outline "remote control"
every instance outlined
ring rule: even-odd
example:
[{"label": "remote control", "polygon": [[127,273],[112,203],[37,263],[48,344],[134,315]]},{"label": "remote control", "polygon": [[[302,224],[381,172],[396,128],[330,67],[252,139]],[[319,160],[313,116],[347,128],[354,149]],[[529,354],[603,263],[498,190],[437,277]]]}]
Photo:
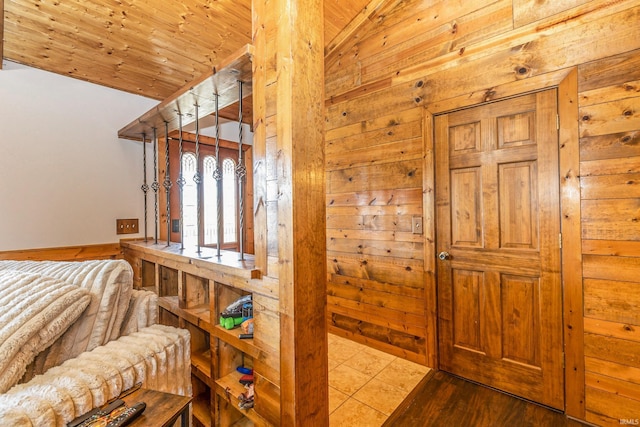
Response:
[{"label": "remote control", "polygon": [[87,426],[97,419],[107,415],[118,408],[124,405],[124,400],[118,399],[107,405],[104,409],[96,408],[89,412],[75,419],[71,422],[67,424],[67,427],[83,427]]},{"label": "remote control", "polygon": [[107,425],[107,427],[119,427],[126,426],[139,416],[140,416],[147,406],[144,402],[140,402],[133,405],[125,410],[110,421]]}]

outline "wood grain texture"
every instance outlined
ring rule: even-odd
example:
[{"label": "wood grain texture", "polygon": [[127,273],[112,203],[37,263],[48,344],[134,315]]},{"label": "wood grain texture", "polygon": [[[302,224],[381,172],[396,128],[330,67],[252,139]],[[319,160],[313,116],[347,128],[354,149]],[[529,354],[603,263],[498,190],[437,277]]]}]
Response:
[{"label": "wood grain texture", "polygon": [[[438,198],[437,251],[449,253],[447,258],[437,262],[439,280],[440,366],[445,370],[557,408],[564,408],[564,386],[561,353],[563,332],[560,282],[558,148],[556,121],[556,90],[548,90],[438,116],[435,121],[436,169],[436,194]],[[507,259],[512,259],[522,267],[517,268]]]},{"label": "wood grain texture", "polygon": [[1,71],[3,66],[2,64],[4,56],[4,0],[0,0],[0,69]]},{"label": "wood grain texture", "polygon": [[[256,267],[266,274],[267,270],[267,213],[266,209],[267,195],[267,167],[266,144],[267,130],[265,89],[266,83],[266,37],[262,26],[252,25],[252,38],[254,45],[254,59],[252,63],[253,107],[254,114],[253,119],[253,205],[254,237],[254,248]],[[258,17],[264,13],[264,4],[260,2],[254,2],[252,10],[252,22],[258,22]]]},{"label": "wood grain texture", "polygon": [[119,243],[113,243],[111,244],[88,245],[51,248],[31,249],[0,252],[0,259],[5,260],[32,260],[39,261],[43,260],[62,261],[79,261],[99,259],[123,259],[123,254]]},{"label": "wood grain texture", "polygon": [[640,302],[640,283],[637,278],[640,253],[636,223],[638,207],[636,185],[640,153],[637,148],[638,132],[640,128],[635,112],[640,105],[635,88],[638,76],[636,51],[593,62],[579,67],[580,83],[580,181],[582,220],[581,224],[584,284],[584,328],[586,420],[603,425],[619,425],[620,420],[635,419],[640,411],[639,388],[640,380],[636,355],[639,338],[636,332],[640,324],[635,308]]},{"label": "wood grain texture", "polygon": [[289,426],[328,425],[328,377],[327,358],[318,356],[328,352],[326,313],[326,239],[324,148],[323,118],[324,100],[324,77],[323,2],[316,0],[266,2],[265,6],[277,10],[279,16],[261,17],[255,25],[276,28],[274,43],[267,46],[275,51],[278,72],[274,90],[265,96],[275,96],[276,126],[275,148],[277,193],[277,243],[280,327],[280,424]]},{"label": "wood grain texture", "polygon": [[[567,397],[567,412],[577,417],[608,422],[616,417],[591,410],[584,396],[585,385],[583,311],[599,318],[635,319],[624,315],[624,299],[636,300],[638,243],[635,216],[636,184],[639,165],[637,110],[638,52],[637,38],[638,2],[581,1],[535,2],[523,0],[493,2],[475,8],[469,2],[444,11],[439,2],[425,3],[409,1],[382,7],[377,21],[365,22],[344,45],[326,58],[327,152],[346,159],[346,153],[362,144],[372,144],[367,134],[384,144],[394,137],[378,130],[397,118],[403,126],[410,113],[427,105],[430,115],[555,86],[559,88],[560,140],[560,169],[557,176],[561,192],[562,243]],[[362,280],[379,280],[365,275],[373,271],[369,257],[375,247],[395,250],[399,232],[365,228],[365,217],[376,207],[358,206],[332,206],[339,192],[346,193],[342,199],[355,205],[352,194],[393,193],[392,182],[400,189],[411,188],[398,178],[378,179],[380,169],[370,168],[370,181],[361,178],[357,157],[350,163],[343,161],[338,168],[329,167],[327,210],[332,227],[328,231],[328,243],[336,252],[350,251],[368,261],[364,266],[335,257],[338,264]],[[514,258],[510,275],[530,271],[533,266]],[[424,218],[443,218],[437,212],[437,198],[430,213],[426,197]],[[348,336],[361,337],[353,321],[344,323]],[[390,156],[368,156],[371,163],[387,162]],[[417,172],[424,181],[430,169],[428,162]],[[621,296],[607,295],[607,285],[620,289]],[[598,48],[596,40],[605,36],[611,42]],[[522,229],[514,229],[507,235],[523,237]],[[424,259],[426,278],[433,261]],[[366,321],[380,323],[369,312]],[[488,259],[478,256],[473,262],[485,263]],[[426,235],[422,247],[429,248],[430,241]],[[341,276],[341,270],[335,270],[331,280]],[[366,192],[357,189],[366,182]],[[370,338],[360,337],[365,342],[376,342]],[[481,25],[489,20],[496,25]],[[603,327],[615,327],[607,322]]]},{"label": "wood grain texture", "polygon": [[514,26],[519,27],[564,11],[588,2],[590,0],[570,0],[548,1],[524,0],[513,0],[513,6]]},{"label": "wood grain texture", "polygon": [[[159,100],[169,96],[186,83],[209,70],[222,59],[252,40],[252,4],[250,0],[186,1],[169,3],[156,0],[137,0],[125,3],[115,3],[104,0],[85,0],[57,3],[36,3],[25,0],[3,0],[0,16],[6,10],[5,19],[0,19],[0,25],[4,27],[5,42],[2,57],[31,66]],[[338,40],[343,28],[348,27],[347,35],[357,28],[369,9],[369,0],[353,0],[347,3],[330,0],[324,5],[324,36],[327,41]]]},{"label": "wood grain texture", "polygon": [[[361,6],[364,4],[356,2],[342,3],[336,0],[332,1],[330,0],[325,2],[325,38],[326,42],[325,51],[325,57],[330,55],[341,47],[365,21],[371,19],[372,15],[385,3],[385,0],[372,0],[361,9],[362,10],[357,11],[357,6]],[[345,27],[345,22],[336,21],[335,17],[345,15],[354,17],[348,22]],[[334,30],[333,34],[329,34],[329,29]],[[354,8],[357,12],[354,16]]]},{"label": "wood grain texture", "polygon": [[582,265],[581,230],[581,205],[578,124],[578,70],[574,67],[560,83],[558,89],[559,147],[559,170],[561,199],[562,263],[565,363],[566,399],[566,414],[579,419],[585,419],[583,336],[583,292],[581,269]]},{"label": "wood grain texture", "polygon": [[[168,123],[168,132],[173,132],[179,129],[180,120],[178,116],[182,114],[181,125],[186,126],[201,118],[216,113],[216,97],[219,110],[239,102],[238,86],[241,82],[243,89],[243,98],[250,95],[252,91],[252,67],[251,62],[254,50],[252,45],[247,44],[213,66],[211,70],[199,76],[181,87],[174,93],[165,98],[157,105],[118,131],[118,137],[127,139],[142,140],[144,134],[148,137],[154,134],[154,128],[159,137],[165,135],[165,123]],[[246,120],[251,123],[251,117],[247,116]],[[195,113],[198,108],[198,117]]]},{"label": "wood grain texture", "polygon": [[587,425],[566,418],[564,414],[467,381],[440,371],[422,381],[413,393],[413,399],[404,407],[397,409],[382,426],[388,427],[399,426],[418,426],[433,427],[449,425],[462,426],[505,426],[509,425],[530,426],[580,427]]},{"label": "wood grain texture", "polygon": [[192,399],[190,397],[174,395],[153,390],[144,389],[141,389],[123,398],[127,406],[132,407],[135,403],[143,402],[147,405],[144,412],[129,425],[138,427],[143,426],[154,425],[160,427],[170,426],[180,417],[182,412],[185,411],[188,419],[189,411],[188,405]]}]

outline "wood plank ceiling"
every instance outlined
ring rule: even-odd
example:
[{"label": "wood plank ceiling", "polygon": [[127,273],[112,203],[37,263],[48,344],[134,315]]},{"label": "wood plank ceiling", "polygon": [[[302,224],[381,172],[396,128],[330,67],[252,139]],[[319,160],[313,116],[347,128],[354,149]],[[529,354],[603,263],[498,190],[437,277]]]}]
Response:
[{"label": "wood plank ceiling", "polygon": [[[0,5],[4,2],[4,58],[12,61],[159,100],[164,99],[251,41],[251,0],[189,0],[177,1],[157,0],[0,0]],[[325,0],[325,39],[327,47],[343,29],[367,14],[363,13],[379,4],[380,0],[332,0]]]}]

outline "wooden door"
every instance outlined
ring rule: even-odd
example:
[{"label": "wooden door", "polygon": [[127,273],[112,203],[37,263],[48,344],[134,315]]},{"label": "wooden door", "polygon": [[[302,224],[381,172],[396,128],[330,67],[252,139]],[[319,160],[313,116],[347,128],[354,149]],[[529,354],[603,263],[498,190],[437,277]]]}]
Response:
[{"label": "wooden door", "polygon": [[561,410],[564,405],[560,254],[557,99],[554,89],[435,117],[436,179],[438,304],[440,369]]}]

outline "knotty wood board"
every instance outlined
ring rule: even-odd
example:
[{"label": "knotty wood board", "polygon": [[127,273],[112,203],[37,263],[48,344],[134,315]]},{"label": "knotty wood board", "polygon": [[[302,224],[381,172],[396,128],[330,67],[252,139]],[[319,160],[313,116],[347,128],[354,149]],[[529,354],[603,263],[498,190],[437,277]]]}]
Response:
[{"label": "knotty wood board", "polygon": [[542,2],[534,0],[514,0],[513,3],[514,27],[519,27],[533,22],[538,20],[589,2],[589,0],[558,0],[550,2]]}]

